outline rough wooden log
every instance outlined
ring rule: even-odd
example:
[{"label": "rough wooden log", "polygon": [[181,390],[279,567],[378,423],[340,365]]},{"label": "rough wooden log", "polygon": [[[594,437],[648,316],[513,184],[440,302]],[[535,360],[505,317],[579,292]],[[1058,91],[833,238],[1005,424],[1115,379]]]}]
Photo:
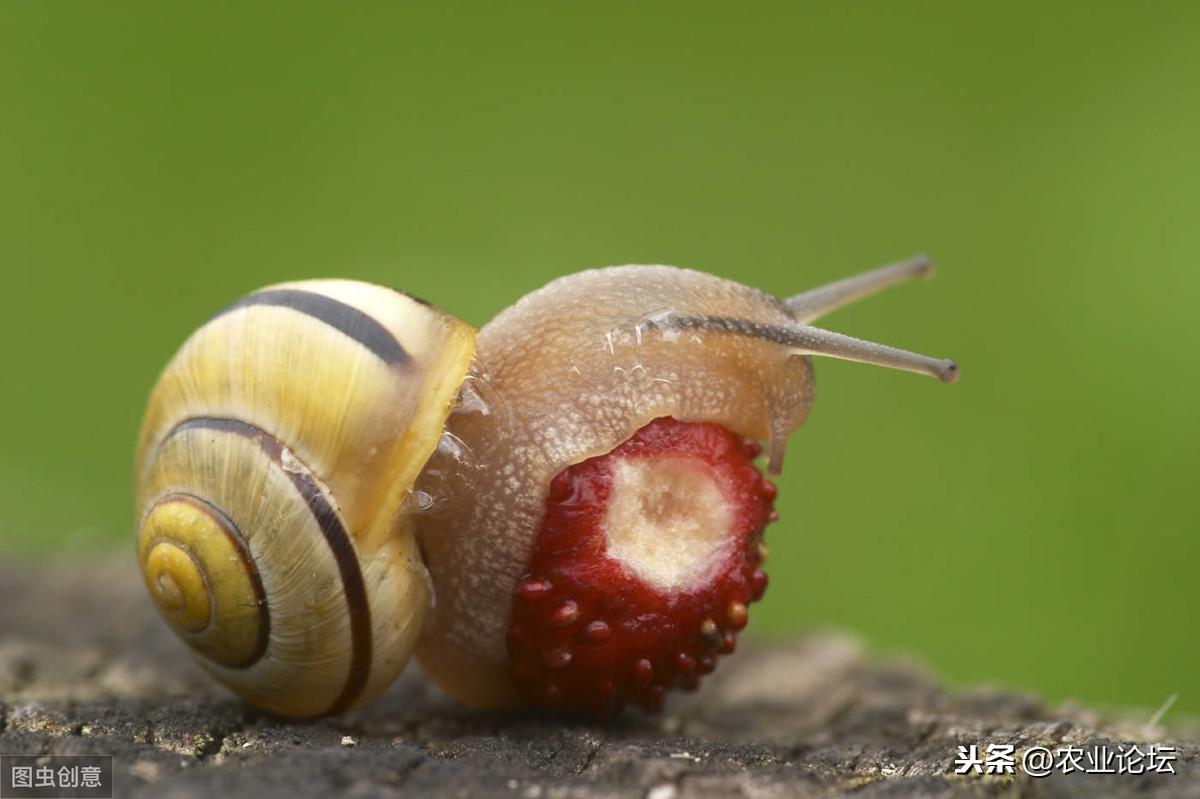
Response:
[{"label": "rough wooden log", "polygon": [[[442,697],[412,668],[383,700],[365,711],[312,723],[288,723],[259,714],[230,697],[201,673],[154,615],[131,566],[123,559],[80,568],[0,566],[0,754],[113,754],[117,797],[307,796],[616,797],[919,797],[1079,797],[1112,796],[1200,797],[1196,731],[1166,730],[1102,717],[1078,706],[1050,710],[1028,695],[997,690],[949,691],[917,664],[895,661],[875,662],[852,640],[831,636],[753,648],[727,660],[696,694],[674,696],[660,717],[631,712],[605,725],[530,714],[500,715],[471,712]],[[959,745],[1015,744],[1018,755],[1029,747],[1116,745],[1121,742],[1168,743],[1177,747],[1176,774],[1109,775],[1055,772],[1049,777],[956,775],[953,766]]]}]

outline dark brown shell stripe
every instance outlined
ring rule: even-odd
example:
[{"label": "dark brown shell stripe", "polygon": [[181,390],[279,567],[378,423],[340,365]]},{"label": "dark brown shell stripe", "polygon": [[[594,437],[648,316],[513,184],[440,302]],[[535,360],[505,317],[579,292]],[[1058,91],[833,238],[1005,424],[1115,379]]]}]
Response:
[{"label": "dark brown shell stripe", "polygon": [[410,361],[410,356],[389,330],[372,316],[352,306],[322,294],[296,289],[270,289],[251,294],[222,309],[212,319],[216,319],[238,309],[256,306],[269,306],[289,308],[323,322],[361,344],[389,365],[401,365]]},{"label": "dark brown shell stripe", "polygon": [[372,658],[372,623],[366,588],[355,548],[339,516],[308,468],[302,464],[300,470],[282,467],[283,444],[268,432],[248,423],[230,418],[198,417],[182,421],[164,438],[164,442],[180,432],[197,429],[238,435],[255,441],[271,459],[291,480],[315,519],[337,564],[347,604],[351,638],[351,661],[345,686],[326,713],[335,714],[344,711],[355,702],[368,682]]},{"label": "dark brown shell stripe", "polygon": [[[237,669],[248,668],[262,657],[268,647],[270,630],[270,614],[261,577],[250,553],[246,540],[238,527],[221,511],[203,498],[191,494],[179,493],[169,493],[159,498],[149,510],[147,515],[162,503],[179,501],[187,503],[211,518],[225,534],[237,552],[255,593],[260,622],[254,649],[245,660],[228,667]],[[208,576],[184,542],[170,539],[170,543],[184,552],[193,562],[207,587]],[[148,549],[152,549],[157,542],[169,540],[158,536],[149,542]]]},{"label": "dark brown shell stripe", "polygon": [[392,288],[394,292],[402,295],[418,304],[428,308],[434,308],[435,306],[429,301],[421,297],[415,295],[403,290]]}]

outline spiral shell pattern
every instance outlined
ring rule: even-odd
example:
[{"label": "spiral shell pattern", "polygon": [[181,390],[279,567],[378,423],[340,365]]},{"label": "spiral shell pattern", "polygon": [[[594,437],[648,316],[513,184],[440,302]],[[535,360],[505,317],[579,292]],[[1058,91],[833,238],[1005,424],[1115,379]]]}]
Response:
[{"label": "spiral shell pattern", "polygon": [[247,296],[218,314],[192,336],[168,366],[153,391],[141,433],[136,470],[139,562],[148,591],[166,622],[213,675],[251,703],[280,715],[304,717],[345,711],[368,701],[388,686],[408,661],[430,602],[429,580],[414,541],[412,519],[404,504],[418,473],[435,448],[474,353],[473,329],[454,318],[397,291],[352,281],[310,281],[272,287]]}]

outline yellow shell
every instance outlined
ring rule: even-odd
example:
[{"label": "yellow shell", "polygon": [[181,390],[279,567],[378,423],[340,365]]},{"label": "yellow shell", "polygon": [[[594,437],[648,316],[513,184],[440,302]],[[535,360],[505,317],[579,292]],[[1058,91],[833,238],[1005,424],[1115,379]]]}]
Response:
[{"label": "yellow shell", "polygon": [[139,561],[148,590],[164,619],[213,675],[254,705],[286,716],[310,716],[350,709],[371,700],[392,682],[410,657],[430,602],[429,581],[414,540],[412,518],[404,503],[421,469],[434,451],[475,352],[472,327],[403,293],[359,282],[330,280],[281,284],[251,294],[219,313],[186,342],[154,387],[140,435],[135,476]]}]

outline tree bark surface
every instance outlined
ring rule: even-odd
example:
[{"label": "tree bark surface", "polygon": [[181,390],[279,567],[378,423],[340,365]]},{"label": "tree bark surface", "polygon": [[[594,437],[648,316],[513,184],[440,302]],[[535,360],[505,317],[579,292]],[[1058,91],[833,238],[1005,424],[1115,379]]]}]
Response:
[{"label": "tree bark surface", "polygon": [[[439,694],[413,666],[378,703],[350,715],[295,724],[258,713],[231,697],[200,670],[153,613],[134,568],[123,559],[84,567],[0,565],[0,754],[112,754],[116,797],[498,796],[531,799],[558,797],[901,797],[1200,797],[1196,730],[1152,728],[1142,719],[1110,718],[1076,705],[1050,709],[1029,695],[1003,689],[949,690],[917,663],[870,658],[852,638],[829,636],[743,647],[691,694],[675,693],[658,717],[630,711],[605,724],[533,714],[493,714],[470,711]],[[1020,755],[1029,748],[1134,744],[1176,746],[1175,774],[1089,774],[1078,771],[1034,778],[1020,770]],[[1015,744],[1016,774],[955,775],[958,747],[975,744],[983,754],[988,744]]]}]

